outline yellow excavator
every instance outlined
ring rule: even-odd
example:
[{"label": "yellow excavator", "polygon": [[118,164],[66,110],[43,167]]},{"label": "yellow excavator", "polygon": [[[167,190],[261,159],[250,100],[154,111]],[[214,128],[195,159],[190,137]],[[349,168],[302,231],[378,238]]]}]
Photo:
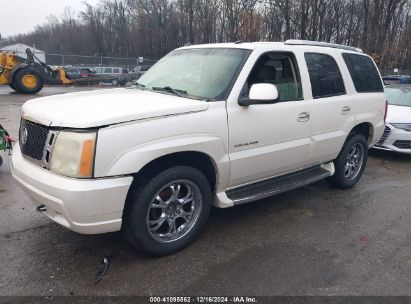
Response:
[{"label": "yellow excavator", "polygon": [[59,85],[57,84],[69,84],[73,83],[73,80],[68,79],[66,74],[63,68],[59,68],[53,69],[49,66],[37,58],[30,49],[26,49],[27,58],[21,57],[12,52],[4,52],[0,51],[0,85],[4,85],[8,84],[12,89],[20,93],[27,94],[35,94],[42,90],[44,83]]}]

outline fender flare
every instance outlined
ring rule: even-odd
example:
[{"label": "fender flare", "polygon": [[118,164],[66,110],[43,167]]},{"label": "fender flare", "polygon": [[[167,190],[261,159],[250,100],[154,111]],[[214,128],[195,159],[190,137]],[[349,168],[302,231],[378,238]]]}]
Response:
[{"label": "fender flare", "polygon": [[[216,172],[218,183],[226,183],[229,177],[229,167],[230,163],[228,155],[223,142],[221,138],[205,135],[201,136],[181,136],[165,140],[157,140],[137,146],[131,148],[120,153],[100,167],[97,167],[96,177],[114,176],[137,173],[149,163],[165,156],[181,152],[195,152],[203,154],[208,157],[214,166]],[[97,158],[96,164],[100,162]],[[97,149],[99,148],[99,144],[97,144]],[[98,158],[100,154],[96,153]]]}]

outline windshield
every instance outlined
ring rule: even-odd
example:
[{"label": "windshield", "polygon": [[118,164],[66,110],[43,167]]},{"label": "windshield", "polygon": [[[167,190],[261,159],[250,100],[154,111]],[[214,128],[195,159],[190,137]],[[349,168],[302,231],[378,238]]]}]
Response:
[{"label": "windshield", "polygon": [[406,106],[411,107],[411,86],[406,86],[408,87],[400,87],[396,88],[392,87],[386,87],[385,89],[385,93],[389,104],[393,105],[402,106]]},{"label": "windshield", "polygon": [[[229,48],[212,48],[194,49],[184,49],[172,51],[153,66],[144,74],[139,78],[138,82],[139,88],[143,87],[161,92],[172,93],[179,93],[180,96],[210,100],[225,99],[228,91],[233,83],[240,69],[247,58],[251,51],[249,50]],[[166,90],[158,90],[162,88]]]}]

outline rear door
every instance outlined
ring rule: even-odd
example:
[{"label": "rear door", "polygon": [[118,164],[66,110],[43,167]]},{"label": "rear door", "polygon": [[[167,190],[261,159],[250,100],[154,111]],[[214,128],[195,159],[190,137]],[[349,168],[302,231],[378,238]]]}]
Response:
[{"label": "rear door", "polygon": [[311,119],[311,146],[309,158],[311,164],[323,163],[335,159],[339,153],[349,133],[355,125],[355,104],[347,70],[340,56],[337,52],[331,51],[319,52],[305,52],[304,56],[307,66],[311,87],[312,96]]},{"label": "rear door", "polygon": [[353,85],[353,90],[357,93],[353,95],[352,102],[355,103],[356,121],[356,125],[363,123],[371,124],[373,129],[369,142],[370,145],[375,144],[380,138],[384,130],[384,122],[386,98],[384,91],[382,79],[374,62],[369,56],[360,53],[344,52],[342,56],[351,77]]}]

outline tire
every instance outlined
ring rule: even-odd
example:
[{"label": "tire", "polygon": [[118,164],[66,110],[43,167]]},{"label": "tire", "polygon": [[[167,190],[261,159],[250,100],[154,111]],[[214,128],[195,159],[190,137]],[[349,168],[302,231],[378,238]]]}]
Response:
[{"label": "tire", "polygon": [[362,175],[365,169],[367,161],[368,155],[368,144],[366,139],[363,135],[359,134],[355,134],[348,139],[338,157],[334,161],[335,170],[335,174],[327,180],[334,186],[341,189],[345,189],[353,187],[358,182]]},{"label": "tire", "polygon": [[3,160],[1,156],[0,157],[0,168],[2,166],[3,162]]},{"label": "tire", "polygon": [[13,84],[17,92],[25,94],[34,94],[39,92],[44,86],[44,82],[39,72],[35,68],[31,67],[27,67],[21,69],[17,71],[14,77]]},{"label": "tire", "polygon": [[119,84],[119,80],[118,79],[115,79],[111,80],[112,87],[113,86],[118,86]]},{"label": "tire", "polygon": [[[140,186],[140,180],[133,183],[129,191],[123,216],[123,223],[122,232],[131,245],[138,250],[149,255],[160,256],[168,255],[179,251],[187,246],[195,240],[207,222],[211,206],[212,195],[210,185],[203,173],[193,167],[185,166],[175,166],[155,175]],[[172,199],[176,192],[180,202]],[[173,221],[176,229],[173,233]],[[191,195],[187,190],[189,186]],[[184,217],[189,218],[184,221]]]},{"label": "tire", "polygon": [[9,87],[15,91],[17,91],[14,85],[12,84],[14,83],[9,83]]}]

